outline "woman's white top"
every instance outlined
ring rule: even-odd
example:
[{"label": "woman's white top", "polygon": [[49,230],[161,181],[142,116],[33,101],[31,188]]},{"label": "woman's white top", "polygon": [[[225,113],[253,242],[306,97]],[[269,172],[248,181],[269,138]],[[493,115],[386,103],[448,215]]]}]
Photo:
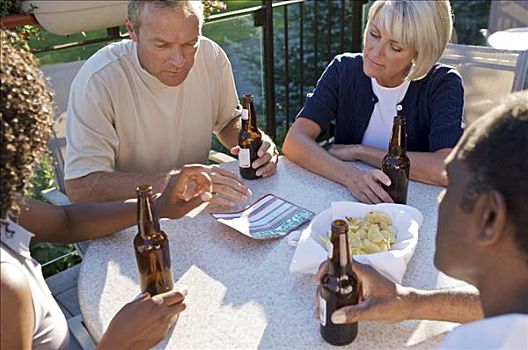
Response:
[{"label": "woman's white top", "polygon": [[[8,226],[3,223],[0,224],[1,228],[0,236],[1,240],[0,251],[0,263],[11,264],[18,266],[20,270],[25,276],[29,284],[31,291],[35,321],[33,335],[32,349],[68,349],[69,343],[69,333],[66,319],[59,306],[53,297],[43,277],[41,267],[39,263],[31,257],[29,249],[29,244],[33,234],[11,220],[7,220]],[[9,320],[4,320],[1,322],[9,322]]]},{"label": "woman's white top", "polygon": [[374,107],[368,126],[363,137],[362,144],[381,149],[388,150],[392,129],[394,116],[398,115],[398,105],[404,98],[410,84],[410,80],[406,80],[397,87],[390,88],[381,86],[375,78],[371,78],[372,89],[378,100]]}]

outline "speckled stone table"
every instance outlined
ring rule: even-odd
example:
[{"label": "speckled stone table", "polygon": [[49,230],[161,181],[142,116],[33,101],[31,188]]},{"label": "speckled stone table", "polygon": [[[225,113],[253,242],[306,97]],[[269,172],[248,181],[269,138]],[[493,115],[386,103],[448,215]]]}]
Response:
[{"label": "speckled stone table", "polygon": [[[161,226],[169,236],[174,276],[177,284],[187,286],[189,293],[186,300],[188,307],[168,336],[157,348],[180,349],[297,349],[331,348],[320,338],[318,321],[312,318],[316,286],[309,275],[289,273],[289,266],[295,250],[286,243],[286,238],[268,241],[253,240],[216,221],[208,213],[216,208],[208,208],[193,217],[162,221]],[[84,320],[94,339],[99,340],[114,314],[125,304],[139,295],[139,287],[132,242],[137,229],[133,227],[107,238],[92,242],[82,262],[79,280],[79,300]],[[283,157],[279,163],[277,174],[270,178],[246,182],[253,192],[252,202],[267,193],[273,193],[317,213],[329,207],[333,200],[355,200],[344,187],[302,169]],[[419,209],[424,217],[417,248],[405,275],[403,284],[419,288],[444,288],[464,285],[459,281],[452,279],[439,272],[433,265],[438,204],[437,197],[442,188],[411,182],[408,197],[409,204]],[[429,321],[408,321],[397,324],[386,324],[375,322],[360,322],[359,336],[349,348],[366,349],[428,349],[436,347],[455,324]],[[224,167],[237,171],[237,163],[227,163]]]}]

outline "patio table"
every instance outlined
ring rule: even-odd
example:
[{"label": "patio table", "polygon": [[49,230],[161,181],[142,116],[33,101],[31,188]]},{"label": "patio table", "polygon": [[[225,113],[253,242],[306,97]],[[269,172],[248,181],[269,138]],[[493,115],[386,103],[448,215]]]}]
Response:
[{"label": "patio table", "polygon": [[[214,211],[215,207],[207,209],[195,216],[161,222],[162,229],[169,235],[174,277],[177,284],[188,287],[187,310],[181,314],[177,324],[156,348],[178,349],[229,349],[234,348],[289,349],[331,348],[322,339],[319,332],[319,322],[313,319],[315,290],[316,286],[310,275],[289,273],[289,266],[295,250],[287,244],[286,238],[264,241],[253,240],[216,221],[208,212]],[[137,227],[132,227],[108,238],[92,242],[83,260],[79,278],[79,302],[86,326],[95,339],[99,340],[116,312],[140,293],[132,242]],[[270,192],[316,213],[330,207],[331,201],[344,200],[356,201],[345,187],[303,169],[285,158],[280,158],[276,175],[269,178],[246,182],[253,192],[250,203]],[[404,285],[427,289],[463,286],[463,282],[448,277],[437,270],[433,264],[437,215],[437,197],[442,188],[419,183],[410,182],[408,204],[419,209],[424,217],[416,251],[409,265],[403,281]],[[429,349],[438,345],[448,331],[457,324],[429,321],[407,321],[395,324],[365,321],[359,323],[359,334],[355,342],[347,347],[362,349],[397,349],[402,348]],[[237,172],[237,162],[221,165]],[[367,165],[357,164],[361,168],[366,169]]]}]

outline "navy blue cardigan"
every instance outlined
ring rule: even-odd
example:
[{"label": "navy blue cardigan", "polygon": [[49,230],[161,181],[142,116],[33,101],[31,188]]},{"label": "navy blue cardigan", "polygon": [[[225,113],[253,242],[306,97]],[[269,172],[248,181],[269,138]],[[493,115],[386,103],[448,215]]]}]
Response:
[{"label": "navy blue cardigan", "polygon": [[[297,117],[307,118],[317,123],[322,129],[332,120],[336,119],[335,144],[361,144],[366,129],[369,123],[375,104],[378,100],[372,89],[371,79],[363,73],[363,55],[346,53],[335,57],[324,71],[312,93],[308,94],[304,105]],[[436,63],[423,79],[411,82],[407,92],[401,103],[402,110],[400,114],[405,116],[407,121],[407,151],[433,152],[443,148],[452,148],[463,134],[463,99],[464,93],[462,79],[456,70],[452,67]]]}]

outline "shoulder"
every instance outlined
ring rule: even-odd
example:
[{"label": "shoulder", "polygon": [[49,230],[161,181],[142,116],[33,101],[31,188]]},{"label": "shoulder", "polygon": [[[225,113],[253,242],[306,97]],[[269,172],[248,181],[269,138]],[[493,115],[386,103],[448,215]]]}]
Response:
[{"label": "shoulder", "polygon": [[2,333],[9,334],[11,337],[2,337],[1,344],[3,348],[30,348],[32,343],[32,335],[35,323],[32,296],[29,282],[19,265],[3,262],[0,265],[0,303],[2,316],[9,315],[9,321],[1,323]]},{"label": "shoulder", "polygon": [[361,70],[362,72],[363,62],[363,58],[361,53],[348,53],[338,54],[340,55],[335,56],[330,65],[337,67],[341,70],[356,70],[354,71]]},{"label": "shoulder", "polygon": [[210,39],[204,36],[200,37],[198,53],[196,54],[207,61],[224,60],[228,60],[226,54],[222,48],[217,43]]},{"label": "shoulder", "polygon": [[454,67],[440,63],[433,64],[433,66],[427,75],[426,75],[425,79],[431,82],[435,82],[443,80],[450,80],[462,82],[462,79],[460,73]]},{"label": "shoulder", "polygon": [[6,262],[2,262],[0,265],[0,275],[2,276],[0,280],[1,290],[1,300],[2,306],[15,308],[14,304],[19,306],[31,302],[31,291],[29,283],[21,267],[14,263]]},{"label": "shoulder", "polygon": [[120,70],[124,68],[123,65],[130,65],[131,54],[135,54],[134,45],[133,41],[129,40],[122,40],[122,41],[110,44],[104,47],[91,56],[83,65],[80,69],[75,79],[74,83],[87,83],[95,76],[101,76],[101,72],[106,72],[111,73],[111,71]]}]

